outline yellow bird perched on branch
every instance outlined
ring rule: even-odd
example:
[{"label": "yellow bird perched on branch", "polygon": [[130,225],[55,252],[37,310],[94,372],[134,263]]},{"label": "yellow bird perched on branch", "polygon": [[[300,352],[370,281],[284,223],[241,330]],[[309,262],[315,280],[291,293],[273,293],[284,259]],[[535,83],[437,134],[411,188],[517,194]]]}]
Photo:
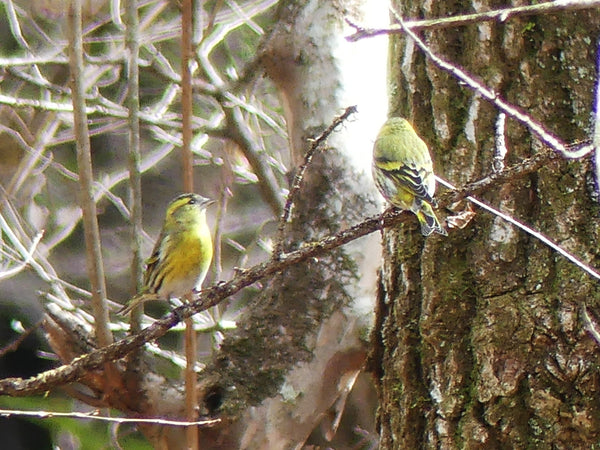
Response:
[{"label": "yellow bird perched on branch", "polygon": [[118,311],[119,314],[126,314],[139,304],[149,300],[163,299],[167,300],[173,297],[180,297],[200,288],[209,268],[213,254],[211,233],[206,220],[206,207],[215,202],[197,194],[187,193],[179,196],[172,200],[168,206],[161,231],[151,255],[146,261],[146,267],[142,289],[128,304]]},{"label": "yellow bird perched on branch", "polygon": [[427,145],[416,133],[410,123],[403,118],[393,117],[385,122],[376,139],[373,150],[373,163],[372,168],[374,181],[379,191],[388,202],[397,207],[404,210],[409,210],[416,214],[421,226],[421,231],[424,236],[428,236],[434,231],[443,235],[447,235],[446,230],[442,227],[435,214],[432,207],[436,205],[433,197],[436,185],[432,162]]}]

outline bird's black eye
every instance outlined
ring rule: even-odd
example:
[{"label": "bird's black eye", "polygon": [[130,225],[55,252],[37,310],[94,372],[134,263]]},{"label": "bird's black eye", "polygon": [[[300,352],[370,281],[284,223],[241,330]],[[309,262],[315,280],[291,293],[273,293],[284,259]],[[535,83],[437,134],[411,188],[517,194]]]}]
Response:
[{"label": "bird's black eye", "polygon": [[189,202],[187,203],[191,205],[192,205],[196,203],[196,200],[194,198],[190,198]]}]

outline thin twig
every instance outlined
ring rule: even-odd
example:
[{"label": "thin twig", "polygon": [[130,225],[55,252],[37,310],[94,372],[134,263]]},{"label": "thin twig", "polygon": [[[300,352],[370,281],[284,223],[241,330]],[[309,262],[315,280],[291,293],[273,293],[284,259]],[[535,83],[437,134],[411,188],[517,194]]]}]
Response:
[{"label": "thin twig", "polygon": [[598,323],[592,319],[588,312],[585,304],[583,304],[582,309],[582,314],[584,321],[585,327],[594,339],[599,346],[600,344],[600,333]]},{"label": "thin twig", "polygon": [[[543,14],[566,10],[572,11],[575,10],[597,8],[600,4],[600,0],[559,0],[535,4],[495,10],[478,13],[441,18],[422,20],[408,20],[404,22],[404,26],[414,31],[425,29],[429,30],[452,27],[462,26],[473,23],[477,23],[485,21],[497,21],[502,23],[513,17],[525,16]],[[345,39],[353,42],[362,39],[379,35],[403,33],[403,27],[398,25],[394,25],[386,29],[378,29],[362,27],[349,21],[347,22],[357,31]]]},{"label": "thin twig", "polygon": [[439,205],[447,205],[461,199],[470,194],[484,192],[493,187],[509,182],[526,174],[533,173],[555,161],[560,161],[560,156],[555,152],[547,149],[539,153],[499,172],[494,172],[487,176],[448,193],[441,195],[438,199]]},{"label": "thin twig", "polygon": [[538,136],[541,141],[548,146],[568,158],[579,158],[585,156],[592,150],[592,146],[586,146],[579,148],[575,151],[568,150],[566,145],[549,131],[540,123],[535,120],[519,108],[502,99],[497,93],[472,77],[464,70],[444,60],[438,56],[410,29],[406,27],[402,17],[398,15],[395,11],[392,11],[396,19],[404,31],[418,46],[436,66],[449,73],[492,104],[497,108],[526,127],[533,133]]},{"label": "thin twig", "polygon": [[72,94],[78,165],[81,190],[81,203],[85,238],[87,262],[92,294],[92,307],[94,312],[97,340],[102,347],[113,343],[113,338],[108,325],[109,321],[108,310],[106,303],[106,289],[98,224],[95,204],[92,190],[93,180],[90,145],[85,104],[84,71],[82,33],[82,10],[81,0],[72,0],[69,10],[70,50],[70,66],[72,82]]},{"label": "thin twig", "polygon": [[[27,157],[23,158],[9,183],[6,187],[6,191],[8,195],[15,195],[28,180],[30,175],[34,169],[42,160],[47,159],[44,155],[50,142],[59,128],[59,121],[55,120],[55,114],[46,114],[45,124],[39,127],[36,140],[32,146],[16,132],[8,127],[3,126],[0,128],[2,132],[12,135],[27,153]],[[31,141],[35,140],[32,137]]]},{"label": "thin twig", "polygon": [[[31,55],[31,51],[30,47],[25,39],[22,34],[21,30],[13,2],[12,0],[7,0],[9,1],[4,2],[8,20],[11,31],[14,38],[16,39],[17,43],[27,51],[28,55]],[[32,67],[36,77],[39,80],[43,80],[47,81],[42,75],[37,65],[33,65]]]},{"label": "thin twig", "polygon": [[64,418],[86,419],[98,421],[117,423],[144,423],[162,425],[187,427],[192,426],[210,426],[221,422],[221,419],[213,419],[201,420],[192,422],[163,419],[158,417],[154,418],[109,417],[97,415],[101,412],[97,410],[88,413],[74,412],[44,411],[37,410],[35,411],[29,411],[5,409],[0,409],[0,415],[3,417],[31,417],[41,419],[50,419],[59,417]]},{"label": "thin twig", "polygon": [[594,155],[594,165],[596,192],[600,200],[600,38],[597,43],[596,56],[596,72],[595,95],[593,110],[593,117],[594,121],[593,128],[593,147],[595,152]]},{"label": "thin twig", "polygon": [[192,173],[193,161],[193,156],[191,150],[191,146],[193,135],[192,121],[193,117],[193,105],[191,79],[192,75],[191,64],[194,60],[192,45],[192,22],[193,0],[183,0],[182,7],[182,13],[181,50],[182,54],[181,71],[182,75],[181,90],[182,126],[182,160],[183,186],[185,192],[194,192]]},{"label": "thin twig", "polygon": [[[141,160],[140,137],[140,120],[139,115],[140,111],[139,96],[139,69],[138,65],[139,51],[139,23],[137,1],[126,1],[126,43],[128,50],[128,58],[127,62],[128,78],[129,140],[129,157],[128,161],[129,187],[129,203],[132,246],[132,260],[131,264],[132,294],[138,293],[141,287],[143,267],[143,260],[141,255],[142,239],[143,232],[142,219]],[[133,333],[139,331],[142,308],[136,308],[139,314],[133,314],[131,324]],[[115,10],[114,15],[120,17]]]},{"label": "thin twig", "polygon": [[[28,379],[10,378],[0,380],[0,395],[23,396],[46,391],[56,386],[78,380],[108,361],[114,361],[123,357],[134,349],[161,337],[182,320],[217,304],[246,287],[296,264],[334,249],[385,227],[391,227],[403,222],[408,218],[410,213],[402,212],[395,209],[389,209],[381,215],[371,217],[349,228],[307,244],[292,252],[283,254],[276,260],[271,259],[246,270],[238,271],[235,277],[229,281],[220,283],[204,290],[196,296],[193,302],[184,304],[176,309],[167,317],[156,321],[136,335],[128,336],[120,341],[77,358],[71,363]],[[444,195],[439,202],[441,208],[467,195],[476,194],[505,181],[499,174],[494,174],[484,183],[470,185],[475,187],[472,192],[459,191],[453,195]],[[527,175],[538,169],[544,160],[539,158],[533,163],[529,160],[507,169],[514,179]],[[556,158],[556,154],[552,152],[545,152],[546,162]],[[585,271],[591,274],[594,269]]]},{"label": "thin twig", "polygon": [[[561,255],[581,269],[593,277],[600,280],[600,273],[589,266],[572,254],[565,250],[553,241],[541,233],[535,230],[529,226],[517,220],[508,214],[504,213],[482,201],[472,196],[466,196],[467,199],[476,205],[486,210],[496,216],[524,231],[528,234],[534,237]],[[450,189],[456,189],[453,185],[440,177],[436,176],[436,181]]]},{"label": "thin twig", "polygon": [[24,269],[29,263],[33,261],[33,255],[44,233],[39,231],[33,239],[29,249],[25,254],[20,254],[23,260],[19,262],[16,266],[2,270],[0,272],[0,280],[6,279],[11,277],[15,275]]},{"label": "thin twig", "polygon": [[[2,214],[0,214],[0,229],[5,237],[10,241],[14,249],[21,255],[25,255],[29,252],[25,245],[31,245],[32,242],[22,227],[17,213],[7,198],[4,198],[2,204]],[[64,288],[67,284],[57,276],[56,272],[53,267],[49,262],[44,252],[38,252],[35,258],[30,259],[29,264],[40,278],[50,284],[51,288],[61,300],[68,304],[68,297],[65,292]],[[8,216],[5,219],[4,215]]]},{"label": "thin twig", "polygon": [[[192,69],[191,65],[194,61],[193,46],[195,0],[183,0],[181,22],[182,22],[181,43],[182,62],[181,69],[182,79],[181,83],[182,125],[182,146],[181,153],[182,159],[183,187],[185,192],[194,192],[192,142],[193,136],[192,123],[193,115]],[[195,370],[197,355],[197,339],[192,316],[185,318],[184,347],[186,359],[186,366],[184,370],[185,388],[185,416],[188,421],[194,421],[197,415],[198,398],[197,387],[197,376]],[[199,444],[198,427],[192,426],[185,428],[187,448],[193,450],[197,450]],[[190,299],[190,295],[186,295],[186,300]]]},{"label": "thin twig", "polygon": [[[21,98],[0,93],[0,104],[22,108],[31,108],[44,111],[66,112],[70,113],[73,112],[73,105],[66,100],[62,101],[50,101],[34,99]],[[124,119],[128,118],[128,110],[119,105],[113,104],[109,106],[105,104],[87,104],[85,110],[87,115],[99,114],[108,117]],[[166,117],[159,117],[149,114],[145,111],[140,111],[140,119],[144,122],[153,125],[161,125],[169,128],[180,129],[182,124],[174,113]],[[195,125],[193,130],[204,131],[203,127],[199,125]],[[98,96],[97,101],[103,100]]]},{"label": "thin twig", "polygon": [[207,43],[208,35],[206,35],[197,54],[197,61],[202,71],[213,86],[218,87],[218,91],[213,94],[214,98],[221,106],[226,118],[226,132],[224,136],[236,143],[248,161],[258,180],[258,187],[264,199],[276,216],[281,215],[282,204],[279,185],[271,169],[265,162],[261,154],[263,150],[258,146],[243,118],[242,109],[245,105],[242,101],[226,89],[224,82],[209,60],[210,49],[217,43],[213,42],[212,46]]},{"label": "thin twig", "polygon": [[[131,283],[130,294],[134,295],[141,290],[144,265],[141,251],[142,247],[143,223],[141,177],[140,111],[139,96],[139,28],[138,1],[127,0],[125,9],[127,58],[128,90],[127,104],[129,112],[128,128],[129,136],[128,168],[129,182],[130,237],[132,254],[130,279]],[[139,389],[141,378],[140,368],[142,355],[142,350],[138,349],[129,355],[126,364],[128,388]],[[134,334],[139,332],[142,327],[143,306],[139,305],[132,310],[130,317],[130,333]],[[113,14],[113,20],[120,20],[119,8],[115,5],[111,10]]]},{"label": "thin twig", "polygon": [[304,161],[297,170],[286,200],[283,211],[279,220],[275,247],[272,256],[275,259],[279,258],[283,250],[283,244],[285,228],[290,218],[291,212],[298,193],[302,185],[305,173],[312,160],[315,153],[334,131],[339,126],[353,114],[357,113],[357,108],[354,104],[353,106],[347,107],[343,114],[334,118],[331,124],[318,136],[309,140],[310,145],[304,156]]},{"label": "thin twig", "polygon": [[0,348],[0,358],[4,357],[8,353],[16,351],[24,340],[41,326],[44,320],[40,320],[33,325],[18,336],[19,337],[4,347]]},{"label": "thin twig", "polygon": [[238,146],[250,164],[259,181],[258,186],[265,200],[277,217],[282,212],[282,204],[279,186],[272,171],[263,160],[261,155],[262,151],[256,144],[254,139],[251,135],[249,130],[244,122],[242,114],[238,106],[229,107],[225,106],[224,110],[227,120],[227,127],[230,137]]}]

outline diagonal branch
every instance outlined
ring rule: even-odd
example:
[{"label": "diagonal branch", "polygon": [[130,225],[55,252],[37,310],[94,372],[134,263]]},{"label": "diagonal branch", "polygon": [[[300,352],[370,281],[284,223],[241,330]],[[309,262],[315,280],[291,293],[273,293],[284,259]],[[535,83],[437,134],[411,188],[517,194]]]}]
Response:
[{"label": "diagonal branch", "polygon": [[561,0],[557,1],[550,1],[537,4],[500,9],[478,13],[461,15],[450,17],[423,20],[405,21],[404,26],[400,25],[393,25],[386,29],[378,29],[361,27],[350,22],[348,23],[357,31],[346,39],[352,42],[369,37],[380,35],[391,34],[401,34],[405,28],[415,31],[426,29],[430,30],[435,29],[462,26],[473,23],[488,21],[495,21],[504,22],[513,17],[526,16],[549,13],[567,10],[575,10],[597,8],[600,4],[600,0]]},{"label": "diagonal branch", "polygon": [[[93,370],[97,370],[107,361],[114,361],[123,357],[136,348],[161,337],[182,320],[219,303],[244,288],[262,279],[273,275],[310,258],[318,256],[385,227],[393,227],[405,221],[410,214],[394,209],[389,209],[383,214],[369,218],[351,227],[313,242],[305,244],[299,249],[282,255],[276,260],[269,260],[246,270],[239,271],[233,279],[220,283],[202,291],[192,302],[178,307],[167,317],[157,321],[137,334],[129,336],[113,344],[77,358],[70,363],[25,380],[18,378],[7,378],[0,381],[0,395],[23,396],[44,392],[54,387],[78,380]],[[553,151],[547,151],[503,171],[469,185],[454,193],[446,194],[440,198],[439,205],[444,207],[461,198],[483,192],[497,185],[532,173],[553,160],[563,162]]]},{"label": "diagonal branch", "polygon": [[392,11],[394,16],[404,31],[437,67],[449,73],[455,78],[460,81],[505,114],[519,122],[526,127],[533,133],[538,136],[543,143],[568,158],[579,158],[584,156],[592,150],[592,145],[585,145],[572,150],[568,149],[564,142],[555,136],[540,123],[527,114],[523,110],[501,98],[499,94],[470,75],[464,70],[459,67],[448,62],[438,56],[410,29],[406,25],[402,17],[397,12]]},{"label": "diagonal branch", "polygon": [[302,185],[305,172],[310,164],[315,153],[320,146],[325,143],[327,139],[335,130],[339,126],[353,114],[357,112],[357,106],[350,106],[339,116],[334,119],[330,126],[317,137],[310,141],[310,146],[304,157],[304,162],[298,169],[292,184],[282,213],[279,222],[276,240],[276,245],[273,254],[273,258],[278,258],[283,250],[283,243],[285,227],[290,218],[290,215],[298,192]]},{"label": "diagonal branch", "polygon": [[263,160],[261,155],[262,151],[255,142],[248,129],[244,123],[239,106],[224,106],[224,110],[227,120],[227,129],[232,140],[238,145],[249,162],[259,180],[258,186],[265,200],[268,204],[275,215],[281,214],[282,208],[278,184],[272,171]]}]

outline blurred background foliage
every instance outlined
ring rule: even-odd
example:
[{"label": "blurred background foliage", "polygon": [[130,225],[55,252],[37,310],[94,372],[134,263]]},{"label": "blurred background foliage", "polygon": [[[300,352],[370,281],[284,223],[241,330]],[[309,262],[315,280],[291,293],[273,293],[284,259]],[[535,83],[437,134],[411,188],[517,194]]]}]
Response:
[{"label": "blurred background foliage", "polygon": [[[6,0],[0,3],[0,186],[3,200],[1,212],[0,293],[1,347],[7,346],[40,320],[49,306],[78,310],[84,324],[91,325],[87,275],[78,194],[77,170],[69,80],[66,0]],[[196,49],[198,58],[194,72],[194,152],[196,192],[218,201],[209,211],[209,222],[216,236],[217,257],[204,285],[229,278],[236,267],[247,267],[268,257],[276,225],[276,207],[262,196],[261,180],[247,157],[250,149],[241,147],[230,135],[232,124],[225,111],[237,110],[237,125],[248,131],[259,152],[257,158],[276,183],[275,190],[281,200],[286,193],[289,153],[282,109],[272,84],[260,74],[254,60],[266,30],[272,26],[276,0],[226,1],[202,2],[203,37]],[[132,293],[127,160],[128,140],[126,97],[128,89],[123,1],[84,1],[84,37],[86,98],[96,184],[95,190],[109,300],[124,303]],[[157,237],[168,201],[182,191],[181,160],[178,151],[181,141],[179,90],[181,16],[177,0],[139,0],[141,137],[144,238],[142,255],[147,258]],[[48,439],[62,448],[104,448],[97,442],[110,442],[110,426],[71,419],[33,420],[40,428],[34,433],[48,444],[15,441],[11,448],[51,448]],[[0,361],[0,376],[30,376],[54,365],[55,357],[44,342],[42,332],[29,335],[17,349],[4,352]],[[199,348],[206,357],[220,343],[222,330],[233,326],[245,300],[260,286],[256,286],[195,317],[197,328],[204,332]],[[90,410],[79,402],[53,394],[47,399],[0,399],[0,407],[51,410]],[[183,361],[178,355],[181,327],[149,350],[164,357],[165,371],[177,374]],[[146,313],[157,318],[168,308],[159,302],[146,305]],[[123,337],[128,325],[113,316],[115,337]],[[1,419],[0,427],[16,432],[14,419]],[[35,263],[23,264],[30,248],[35,248]],[[130,441],[126,448],[145,448],[138,442]],[[31,431],[18,433],[30,440]],[[34,238],[44,232],[37,246]]]}]

